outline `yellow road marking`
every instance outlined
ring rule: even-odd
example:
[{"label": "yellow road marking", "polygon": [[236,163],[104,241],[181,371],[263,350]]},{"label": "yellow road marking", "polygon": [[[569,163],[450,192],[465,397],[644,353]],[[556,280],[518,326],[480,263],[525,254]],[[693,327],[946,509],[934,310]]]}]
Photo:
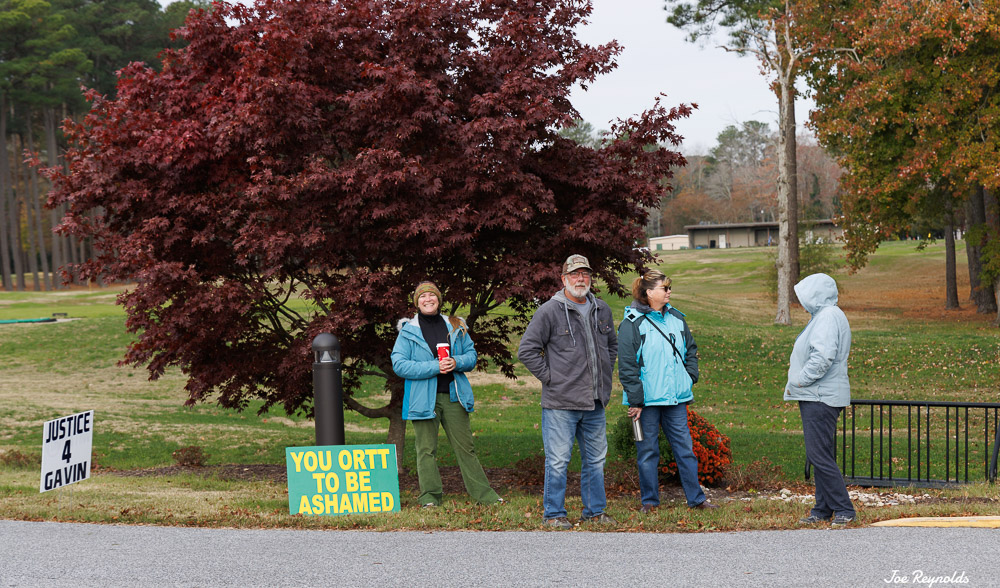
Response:
[{"label": "yellow road marking", "polygon": [[1000,528],[1000,516],[968,516],[964,517],[919,517],[890,520],[873,523],[871,526],[896,527],[967,527],[990,528]]}]

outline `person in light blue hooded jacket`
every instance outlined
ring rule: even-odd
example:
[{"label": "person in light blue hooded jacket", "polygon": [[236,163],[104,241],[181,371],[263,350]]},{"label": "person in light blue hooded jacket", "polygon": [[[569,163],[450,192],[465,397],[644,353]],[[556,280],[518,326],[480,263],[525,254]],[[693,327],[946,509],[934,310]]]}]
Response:
[{"label": "person in light blue hooded jacket", "polygon": [[825,274],[819,273],[808,276],[795,285],[794,289],[800,303],[813,317],[796,340],[791,355],[784,400],[799,402],[807,459],[813,465],[815,482],[815,506],[807,516],[799,521],[804,524],[813,524],[832,520],[832,526],[841,526],[853,521],[856,514],[835,457],[835,443],[836,427],[841,411],[850,404],[850,387],[847,363],[851,345],[851,330],[846,316],[838,306],[838,291],[835,279]]},{"label": "person in light blue hooded jacket", "polygon": [[[443,496],[443,486],[436,460],[438,430],[443,427],[451,444],[469,495],[478,502],[486,504],[504,502],[491,487],[475,453],[469,415],[474,409],[473,390],[465,373],[475,368],[478,356],[462,318],[440,314],[441,292],[432,282],[421,282],[414,291],[413,301],[419,312],[411,319],[402,319],[398,325],[399,334],[392,350],[391,357],[394,372],[404,379],[402,418],[413,422],[418,479],[421,493],[418,501],[424,507],[440,507]],[[438,358],[437,344],[449,344],[448,357]]]}]

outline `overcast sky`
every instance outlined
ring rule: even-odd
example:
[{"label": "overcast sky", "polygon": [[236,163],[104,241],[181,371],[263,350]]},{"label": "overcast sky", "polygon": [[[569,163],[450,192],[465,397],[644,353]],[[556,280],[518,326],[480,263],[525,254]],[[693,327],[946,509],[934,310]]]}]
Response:
[{"label": "overcast sky", "polygon": [[[609,128],[611,121],[636,115],[651,107],[660,91],[668,95],[663,104],[668,108],[681,103],[697,103],[698,107],[690,118],[677,123],[678,133],[686,138],[682,150],[686,154],[702,154],[715,145],[716,136],[727,126],[751,120],[769,123],[777,131],[777,99],[768,87],[768,80],[760,74],[756,58],[752,56],[741,57],[718,48],[718,42],[703,46],[685,41],[685,33],[667,23],[662,0],[592,0],[594,7],[590,24],[579,31],[580,40],[595,46],[616,39],[624,48],[615,71],[600,78],[585,92],[577,87],[570,99],[584,119],[599,130]],[[807,117],[811,102],[799,101],[796,111],[797,125],[801,129]]]}]

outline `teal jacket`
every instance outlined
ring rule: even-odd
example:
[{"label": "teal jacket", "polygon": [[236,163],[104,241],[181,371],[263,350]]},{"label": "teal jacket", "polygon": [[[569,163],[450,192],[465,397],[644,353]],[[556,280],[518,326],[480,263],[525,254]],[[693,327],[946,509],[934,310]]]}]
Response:
[{"label": "teal jacket", "polygon": [[783,399],[787,401],[806,401],[821,402],[832,407],[844,407],[850,405],[850,386],[847,363],[851,345],[851,330],[846,316],[838,306],[838,292],[835,280],[826,274],[811,274],[795,285],[794,290],[801,304],[813,317],[796,339],[790,358],[788,377]]},{"label": "teal jacket", "polygon": [[619,327],[618,337],[619,365],[619,379],[624,389],[623,405],[642,407],[650,405],[675,405],[693,400],[692,385],[699,380],[697,346],[684,318],[684,314],[667,304],[664,312],[654,311],[648,306],[634,300],[624,313],[624,318]]},{"label": "teal jacket", "polygon": [[[411,319],[402,319],[397,327],[400,331],[391,354],[391,359],[394,372],[405,380],[402,413],[403,420],[423,420],[435,418],[435,407],[437,387],[437,377],[440,373],[438,359],[425,342],[416,315]],[[447,316],[441,315],[450,328],[449,337],[452,357],[457,361],[453,373],[454,379],[450,386],[450,402],[459,402],[470,414],[474,409],[474,400],[472,388],[465,373],[474,369],[477,361],[477,354],[464,320],[458,318],[459,327],[454,327]]]}]

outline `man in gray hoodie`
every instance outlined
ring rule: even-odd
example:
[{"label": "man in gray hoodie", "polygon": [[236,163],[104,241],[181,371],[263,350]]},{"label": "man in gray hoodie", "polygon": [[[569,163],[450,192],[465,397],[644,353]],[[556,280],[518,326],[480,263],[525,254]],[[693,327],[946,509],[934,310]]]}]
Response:
[{"label": "man in gray hoodie", "polygon": [[610,397],[613,368],[617,357],[617,338],[610,306],[590,293],[592,270],[587,257],[572,254],[564,263],[562,273],[563,288],[537,310],[522,337],[517,357],[542,384],[542,431],[545,459],[543,524],[558,529],[572,529],[565,507],[567,471],[575,438],[579,444],[582,466],[581,477],[582,521],[616,524],[615,520],[605,513],[604,463],[607,451],[605,409]]}]

